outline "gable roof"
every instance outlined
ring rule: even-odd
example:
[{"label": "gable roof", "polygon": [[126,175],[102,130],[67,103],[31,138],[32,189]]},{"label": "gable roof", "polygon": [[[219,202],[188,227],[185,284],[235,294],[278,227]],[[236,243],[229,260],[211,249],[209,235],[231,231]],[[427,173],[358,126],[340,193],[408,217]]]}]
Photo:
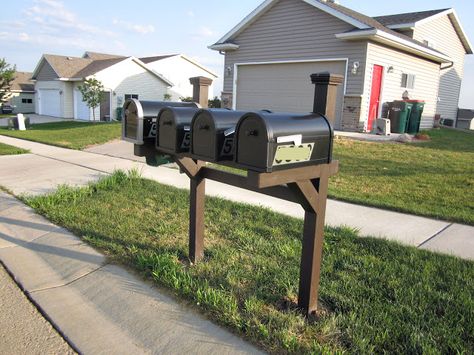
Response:
[{"label": "gable roof", "polygon": [[115,59],[118,58],[126,58],[125,56],[121,55],[110,54],[87,51],[86,51],[83,56],[83,58],[87,58],[95,60]]},{"label": "gable roof", "polygon": [[374,17],[379,21],[389,28],[394,29],[404,29],[413,28],[422,24],[436,19],[442,16],[448,16],[458,36],[464,47],[467,54],[473,54],[472,44],[471,44],[469,39],[463,28],[459,19],[454,9],[450,8],[446,9],[409,13]]},{"label": "gable roof", "polygon": [[147,64],[152,63],[163,60],[168,58],[180,56],[183,59],[189,62],[207,72],[216,78],[218,77],[218,75],[214,73],[214,72],[197,62],[183,54],[171,54],[167,55],[160,55],[148,57],[139,58],[143,63]]},{"label": "gable roof", "polygon": [[[389,37],[390,41],[384,39],[383,42],[388,45],[396,44],[396,47],[410,51],[415,50],[416,54],[441,63],[452,61],[449,57],[442,53],[433,49],[426,45],[398,32],[393,31],[375,18],[370,17],[331,1],[325,0],[300,0],[353,26],[355,30],[349,31],[349,35],[341,34],[336,37],[343,39],[369,39],[382,42],[381,37]],[[207,48],[215,50],[235,50],[239,48],[238,44],[232,43],[232,39],[234,38],[254,22],[280,0],[266,0],[257,8],[230,31],[215,43]],[[437,14],[443,13],[443,11],[437,11]]]},{"label": "gable roof", "polygon": [[83,58],[67,56],[53,55],[45,54],[43,57],[45,61],[49,64],[58,76],[58,78],[63,78],[67,79],[74,78],[83,78],[94,74],[128,58],[126,57],[117,57],[113,59],[96,60],[89,58]]},{"label": "gable roof", "polygon": [[32,73],[30,72],[16,72],[16,75],[14,80],[11,85],[10,90],[10,91],[17,92],[34,92],[34,84],[31,79],[32,77]]},{"label": "gable roof", "polygon": [[48,63],[57,75],[57,79],[62,80],[81,80],[97,73],[125,60],[130,60],[142,67],[169,85],[173,86],[172,82],[160,74],[150,68],[138,58],[90,52],[86,52],[83,57],[76,57],[44,54],[38,64],[32,75],[32,79],[36,79],[36,76],[43,63]]},{"label": "gable roof", "polygon": [[146,64],[162,60],[168,58],[173,57],[179,55],[177,54],[170,54],[168,55],[164,55],[145,57],[139,58],[140,60]]},{"label": "gable roof", "polygon": [[396,14],[390,15],[378,16],[372,17],[377,21],[387,27],[395,25],[415,23],[421,20],[428,18],[445,11],[450,9],[439,9],[437,10],[433,10],[417,12],[405,13]]}]

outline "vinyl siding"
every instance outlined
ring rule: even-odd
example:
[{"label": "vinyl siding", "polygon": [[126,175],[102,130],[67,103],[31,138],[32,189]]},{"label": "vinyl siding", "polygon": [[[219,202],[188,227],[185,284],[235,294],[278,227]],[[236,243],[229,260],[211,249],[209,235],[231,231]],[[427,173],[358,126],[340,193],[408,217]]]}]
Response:
[{"label": "vinyl siding", "polygon": [[[11,96],[10,102],[14,107],[15,105],[14,112],[15,113],[31,113],[35,112],[35,94],[33,93],[21,93],[15,92],[17,93],[13,93],[12,98]],[[22,102],[22,99],[31,99],[32,103],[31,104],[25,103]]]},{"label": "vinyl siding", "polygon": [[[355,61],[360,62],[362,70],[356,75],[349,75],[347,81],[347,94],[361,94],[363,89],[363,69],[365,65],[365,54],[366,44],[362,42],[347,42],[336,39],[334,34],[352,30],[354,27],[302,1],[288,0],[281,0],[276,3],[253,23],[232,40],[240,46],[239,50],[227,52],[225,58],[225,67],[233,68],[235,63],[278,61],[293,61],[321,59],[349,58],[350,66]],[[232,92],[233,88],[234,72],[224,76],[224,92]]]},{"label": "vinyl siding", "polygon": [[[215,81],[216,77],[205,70],[187,60],[179,55],[150,63],[149,62],[148,66],[165,77],[173,83],[173,87],[169,90],[169,94],[172,95],[172,101],[179,101],[181,97],[192,97],[193,93],[193,87],[190,83],[189,79],[192,77],[203,76],[211,79]],[[212,83],[208,90],[211,96],[214,91],[214,87]]]},{"label": "vinyl siding", "polygon": [[168,85],[156,76],[131,60],[126,60],[101,71],[94,76],[103,83],[105,91],[110,91],[114,93],[111,100],[111,105],[112,117],[115,117],[115,111],[117,107],[121,107],[124,102],[124,94],[138,94],[140,100],[163,100],[164,96],[168,89]]},{"label": "vinyl siding", "polygon": [[43,61],[36,77],[36,80],[46,81],[50,81],[55,79],[59,77],[57,75],[55,72],[48,62],[44,59]]},{"label": "vinyl siding", "polygon": [[[368,49],[364,96],[362,103],[363,118],[366,122],[368,118],[368,110],[371,92],[373,65],[380,65],[384,67],[381,102],[384,103],[395,100],[401,100],[404,91],[408,90],[410,99],[426,100],[421,126],[423,128],[432,128],[434,116],[436,112],[437,98],[439,78],[439,64],[422,59],[385,46],[373,43],[368,43]],[[412,74],[416,75],[414,89],[406,89],[401,87],[402,73]],[[387,69],[391,66],[395,67],[393,73],[387,73]]]},{"label": "vinyl siding", "polygon": [[453,67],[440,72],[439,102],[436,111],[444,118],[456,119],[457,114],[461,85],[463,76],[464,66],[465,50],[447,14],[446,15],[415,27],[414,38],[419,41],[427,40],[434,43],[434,48],[448,55],[453,59],[454,63]]}]

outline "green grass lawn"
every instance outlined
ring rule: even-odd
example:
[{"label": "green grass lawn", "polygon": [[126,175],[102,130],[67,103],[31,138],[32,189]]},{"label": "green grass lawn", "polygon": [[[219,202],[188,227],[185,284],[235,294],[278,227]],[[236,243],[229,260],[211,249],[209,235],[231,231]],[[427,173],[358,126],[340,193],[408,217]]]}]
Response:
[{"label": "green grass lawn", "polygon": [[[363,142],[345,139],[337,139],[334,146],[334,158],[340,160],[340,173],[332,178],[329,191],[330,197],[346,201],[456,222],[474,225],[474,134],[446,129],[438,129],[425,132],[432,138],[430,142],[407,144]],[[101,123],[60,122],[34,125],[32,129],[27,131],[12,131],[0,128],[0,134],[75,149],[82,149],[91,145],[104,143],[120,137],[121,129],[120,123]]]},{"label": "green grass lawn", "polygon": [[390,209],[474,225],[474,134],[446,129],[425,131],[431,138],[430,142],[411,144],[370,143],[343,139],[337,141],[334,147],[334,158],[340,160],[340,173],[331,179],[330,188],[331,197],[347,201]]},{"label": "green grass lawn", "polygon": [[16,155],[21,154],[28,153],[28,151],[23,149],[11,146],[6,144],[0,143],[0,156],[5,155]]},{"label": "green grass lawn", "polygon": [[101,144],[120,137],[121,133],[121,123],[98,123],[65,121],[67,122],[61,122],[47,123],[32,125],[31,129],[24,131],[15,131],[4,128],[0,128],[0,134],[17,138],[73,149],[83,149],[90,145]]},{"label": "green grass lawn", "polygon": [[326,228],[320,295],[321,311],[312,319],[306,320],[293,308],[297,293],[303,221],[260,208],[213,198],[206,199],[205,261],[190,267],[187,254],[188,212],[188,192],[141,179],[134,174],[117,173],[95,185],[78,189],[63,187],[51,195],[25,199],[27,203],[54,222],[65,227],[108,255],[111,260],[135,268],[146,278],[173,291],[216,321],[273,353],[312,353],[344,351],[355,353],[468,353],[474,352],[474,263],[381,240],[359,237],[350,229]]}]

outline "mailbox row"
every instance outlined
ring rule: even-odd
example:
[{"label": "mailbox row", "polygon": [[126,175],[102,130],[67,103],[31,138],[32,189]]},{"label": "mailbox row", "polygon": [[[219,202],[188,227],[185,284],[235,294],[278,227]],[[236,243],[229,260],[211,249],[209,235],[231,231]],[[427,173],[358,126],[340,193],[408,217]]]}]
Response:
[{"label": "mailbox row", "polygon": [[332,158],[333,128],[325,117],[316,113],[301,114],[289,113],[274,113],[266,110],[253,112],[224,109],[200,109],[196,103],[139,101],[134,98],[125,102],[124,110],[122,138],[137,145],[154,146],[157,151],[173,155],[181,155],[208,162],[223,163],[227,162],[241,168],[261,172],[268,172],[302,166],[324,164],[329,163]]}]

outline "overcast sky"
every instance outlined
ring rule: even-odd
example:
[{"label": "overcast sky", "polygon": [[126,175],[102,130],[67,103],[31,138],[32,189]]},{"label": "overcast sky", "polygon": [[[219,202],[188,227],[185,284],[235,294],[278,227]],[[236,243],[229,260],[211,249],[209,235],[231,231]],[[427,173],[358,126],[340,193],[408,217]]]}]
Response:
[{"label": "overcast sky", "polygon": [[[262,0],[200,0],[147,1],[143,0],[128,1],[118,0],[110,1],[96,0],[16,0],[3,2],[0,18],[0,57],[5,57],[8,62],[17,65],[17,70],[32,72],[43,53],[80,56],[87,50],[126,55],[143,56],[159,54],[182,53],[195,59],[216,72],[221,77],[223,73],[223,56],[206,48],[215,42],[262,2]],[[474,2],[465,0],[411,0],[383,1],[341,0],[341,4],[371,16],[434,9],[454,7],[470,39],[474,42],[474,22],[472,18],[474,11]],[[466,64],[460,106],[474,109],[474,55],[466,56]],[[219,94],[222,85],[220,79],[215,94]]]}]

